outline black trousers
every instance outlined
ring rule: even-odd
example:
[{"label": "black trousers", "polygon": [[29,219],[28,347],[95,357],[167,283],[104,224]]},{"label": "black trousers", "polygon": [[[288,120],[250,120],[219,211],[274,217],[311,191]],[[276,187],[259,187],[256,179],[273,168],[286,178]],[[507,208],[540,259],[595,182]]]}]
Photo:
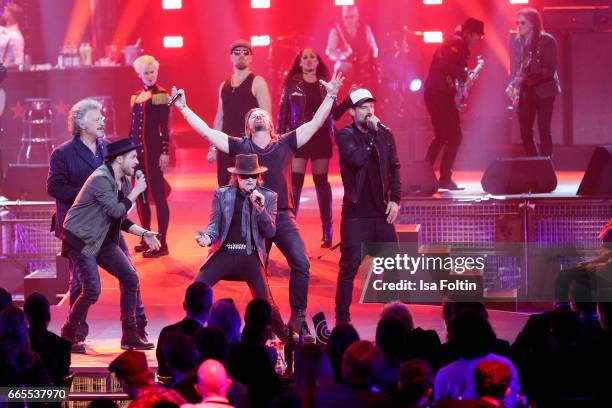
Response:
[{"label": "black trousers", "polygon": [[[522,87],[518,107],[519,123],[521,136],[526,156],[552,156],[552,140],[551,125],[555,96],[542,98],[537,95],[533,88],[529,87]],[[540,149],[537,148],[534,137],[533,125],[537,115],[538,130],[540,138]]]},{"label": "black trousers", "polygon": [[235,161],[234,158],[223,152],[217,149],[217,156],[216,160],[217,164],[217,176],[218,186],[221,187],[229,184],[230,174],[227,170],[229,167],[233,166]]},{"label": "black trousers", "polygon": [[393,224],[389,224],[385,218],[343,218],[341,222],[341,255],[339,265],[340,269],[337,281],[335,304],[336,324],[350,322],[350,314],[349,310],[352,299],[353,287],[354,282],[359,266],[365,255],[362,251],[362,243],[393,243],[397,246],[398,238]]},{"label": "black trousers", "polygon": [[452,93],[431,89],[425,89],[425,98],[426,106],[431,118],[434,132],[434,136],[426,155],[426,159],[433,165],[442,149],[444,149],[440,165],[440,182],[446,182],[451,181],[453,165],[460,146],[462,141],[462,134],[459,113],[456,107],[453,94]]},{"label": "black trousers", "polygon": [[[166,182],[163,177],[163,173],[159,166],[159,162],[160,152],[149,151],[146,162],[143,152],[139,151],[138,159],[147,181],[147,188],[150,192],[155,204],[157,215],[158,231],[163,244],[166,240],[169,223],[169,207],[167,201],[165,188]],[[145,204],[140,198],[136,201],[138,214],[143,228],[151,230],[151,204],[148,200]]]},{"label": "black trousers", "polygon": [[221,250],[216,253],[201,267],[195,281],[205,282],[212,287],[220,280],[237,281],[241,281],[246,283],[250,290],[253,298],[259,298],[268,300],[272,307],[273,312],[272,321],[272,328],[275,333],[281,334],[284,326],[279,309],[275,303],[268,285],[267,275],[256,251],[248,255],[245,250]]}]

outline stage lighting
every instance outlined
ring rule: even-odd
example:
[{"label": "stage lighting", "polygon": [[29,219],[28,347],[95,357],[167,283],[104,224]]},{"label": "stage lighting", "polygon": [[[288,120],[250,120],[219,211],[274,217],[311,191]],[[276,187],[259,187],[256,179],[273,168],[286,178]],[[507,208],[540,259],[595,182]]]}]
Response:
[{"label": "stage lighting", "polygon": [[409,85],[409,88],[411,92],[418,92],[422,87],[422,82],[421,80],[417,78],[412,80]]},{"label": "stage lighting", "polygon": [[270,0],[251,0],[251,8],[270,8]]},{"label": "stage lighting", "polygon": [[425,31],[423,34],[424,42],[427,43],[441,43],[443,40],[443,33],[440,31]]},{"label": "stage lighting", "polygon": [[443,2],[443,0],[423,0],[423,4],[426,5],[441,5]]},{"label": "stage lighting", "polygon": [[270,45],[271,40],[269,35],[261,35],[259,36],[251,36],[251,44],[253,47],[260,46],[266,46]]},{"label": "stage lighting", "polygon": [[529,0],[509,0],[509,3],[512,4],[528,4],[529,2]]},{"label": "stage lighting", "polygon": [[183,46],[183,37],[181,36],[164,36],[163,40],[163,44],[164,48],[182,48]]},{"label": "stage lighting", "polygon": [[181,9],[182,7],[182,0],[162,0],[162,7],[164,10],[175,9]]},{"label": "stage lighting", "polygon": [[354,0],[335,0],[335,5],[338,6],[350,6],[354,5]]}]

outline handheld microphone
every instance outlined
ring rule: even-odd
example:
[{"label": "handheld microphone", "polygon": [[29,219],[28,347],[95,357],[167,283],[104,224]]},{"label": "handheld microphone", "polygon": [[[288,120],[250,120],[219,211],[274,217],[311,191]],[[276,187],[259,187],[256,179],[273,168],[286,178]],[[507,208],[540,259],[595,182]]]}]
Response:
[{"label": "handheld microphone", "polygon": [[173,95],[167,104],[168,107],[170,107],[183,95],[182,92],[177,92],[174,96]]},{"label": "handheld microphone", "polygon": [[[144,177],[144,172],[143,174],[142,170],[137,170],[135,174],[136,178],[139,179],[143,177]],[[142,192],[140,195],[141,201],[142,199],[143,204],[147,204],[147,201],[145,192]]]},{"label": "handheld microphone", "polygon": [[[259,207],[263,207],[264,205],[260,196],[256,196],[255,199],[255,204],[259,206]],[[251,190],[248,194],[249,198],[251,196],[254,190]]]},{"label": "handheld microphone", "polygon": [[387,132],[389,132],[390,131],[388,127],[383,124],[379,121],[377,124],[378,127],[383,130]]}]

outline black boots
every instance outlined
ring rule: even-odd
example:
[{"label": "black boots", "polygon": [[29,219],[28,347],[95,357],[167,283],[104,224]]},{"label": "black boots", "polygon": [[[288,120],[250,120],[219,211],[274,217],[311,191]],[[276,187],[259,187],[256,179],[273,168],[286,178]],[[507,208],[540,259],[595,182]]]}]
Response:
[{"label": "black boots", "polygon": [[323,232],[320,247],[323,248],[330,248],[332,245],[333,232],[332,215],[332,193],[331,186],[328,181],[327,173],[323,174],[317,174],[313,175],[319,209]]},{"label": "black boots", "polygon": [[154,348],[154,344],[147,341],[146,338],[141,337],[139,333],[139,329],[136,327],[131,327],[129,328],[123,328],[122,332],[121,344],[121,348],[125,350],[132,348],[136,350],[149,350]]},{"label": "black boots", "polygon": [[157,258],[163,256],[169,255],[169,251],[166,240],[165,236],[164,236],[160,234],[159,233],[157,237],[161,244],[160,248],[156,250],[150,249],[143,253],[143,257],[146,258]]}]

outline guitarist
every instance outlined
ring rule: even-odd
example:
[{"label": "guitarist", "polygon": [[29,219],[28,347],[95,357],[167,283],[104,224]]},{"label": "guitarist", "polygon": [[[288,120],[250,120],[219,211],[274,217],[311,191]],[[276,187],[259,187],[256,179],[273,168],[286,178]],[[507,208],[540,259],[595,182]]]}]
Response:
[{"label": "guitarist", "polygon": [[[517,18],[518,34],[512,41],[510,50],[512,78],[511,88],[518,97],[518,112],[521,136],[526,156],[552,156],[552,142],[551,125],[555,95],[560,92],[559,78],[556,71],[557,59],[557,44],[555,38],[551,35],[542,31],[542,20],[536,9],[526,8],[519,11]],[[540,139],[540,149],[536,145],[533,133],[533,124],[537,114]]]},{"label": "guitarist", "polygon": [[439,188],[453,190],[462,190],[452,179],[452,167],[462,140],[462,135],[459,112],[455,102],[455,81],[465,82],[468,77],[467,64],[470,54],[469,46],[484,37],[484,22],[473,18],[468,18],[465,23],[460,26],[451,37],[444,41],[434,54],[425,86],[425,100],[427,109],[431,117],[434,130],[434,136],[427,152],[426,159],[433,165],[442,149],[444,148],[440,167]]},{"label": "guitarist", "polygon": [[378,57],[378,48],[372,31],[369,25],[360,23],[359,18],[359,10],[357,6],[344,6],[342,10],[342,23],[336,25],[330,30],[326,50],[326,55],[335,62],[334,71],[343,73],[354,83],[358,83],[371,89],[377,84],[377,78],[376,61]]}]

